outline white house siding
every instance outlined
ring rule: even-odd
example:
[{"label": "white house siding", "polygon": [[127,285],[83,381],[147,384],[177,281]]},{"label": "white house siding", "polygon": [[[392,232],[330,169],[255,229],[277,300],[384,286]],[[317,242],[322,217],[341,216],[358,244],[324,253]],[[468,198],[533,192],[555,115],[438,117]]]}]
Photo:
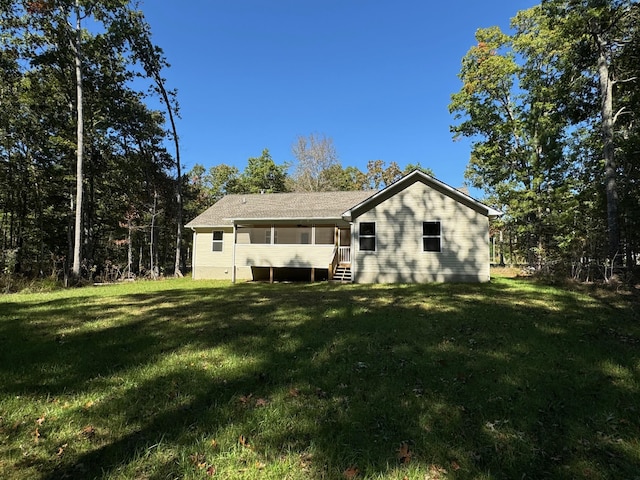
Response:
[{"label": "white house siding", "polygon": [[[194,230],[193,243],[193,256],[192,263],[193,267],[192,276],[195,279],[232,279],[233,251],[233,227],[225,227],[223,228],[198,228]],[[212,251],[213,235],[214,230],[218,231],[223,230],[223,246],[222,251]]]},{"label": "white house siding", "polygon": [[[420,182],[415,183],[356,218],[352,226],[352,267],[355,283],[401,283],[462,281],[489,281],[489,251],[488,218],[472,209]],[[424,221],[441,221],[441,252],[423,252],[422,227]],[[376,251],[359,251],[359,225],[363,222],[376,222]]]},{"label": "white house siding", "polygon": [[334,245],[291,245],[239,244],[236,247],[236,264],[239,267],[248,266],[267,267],[312,268],[327,268],[332,259],[332,254],[334,250]]}]

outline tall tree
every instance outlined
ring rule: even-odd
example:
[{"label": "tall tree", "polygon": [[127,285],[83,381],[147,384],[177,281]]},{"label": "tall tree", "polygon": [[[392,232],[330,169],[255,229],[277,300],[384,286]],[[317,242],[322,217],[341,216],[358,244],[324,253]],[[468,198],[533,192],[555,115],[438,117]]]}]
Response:
[{"label": "tall tree", "polygon": [[175,91],[169,92],[165,85],[166,81],[162,75],[162,70],[169,66],[161,48],[151,42],[151,30],[141,11],[127,10],[128,16],[125,20],[124,26],[131,26],[129,40],[134,51],[134,57],[141,62],[146,73],[153,81],[160,97],[166,108],[170,123],[172,137],[175,149],[175,158],[177,174],[176,179],[177,225],[174,275],[182,277],[182,258],[183,212],[182,179],[179,139],[175,119],[180,114]]},{"label": "tall tree", "polygon": [[603,177],[606,195],[609,257],[613,261],[621,252],[619,216],[618,171],[618,163],[616,159],[616,124],[621,115],[629,113],[628,106],[623,104],[616,97],[616,85],[623,82],[637,82],[636,71],[630,74],[621,59],[636,36],[640,19],[640,8],[635,0],[544,0],[543,4],[546,14],[553,20],[555,28],[575,47],[571,50],[576,74],[587,78],[595,76],[598,86],[603,168]]},{"label": "tall tree", "polygon": [[331,168],[340,164],[337,152],[332,139],[323,135],[311,134],[307,137],[301,136],[298,137],[292,147],[292,152],[296,160],[294,178],[294,188],[299,191],[325,191],[330,189],[331,183],[329,172]]},{"label": "tall tree", "polygon": [[[460,76],[463,84],[461,90],[452,96],[450,109],[459,123],[451,128],[455,137],[466,136],[472,138],[472,150],[467,175],[474,186],[488,189],[507,213],[527,249],[526,254],[528,261],[541,267],[545,254],[549,247],[549,214],[554,208],[554,198],[565,189],[567,163],[562,153],[562,137],[566,124],[556,102],[559,93],[556,73],[561,70],[566,52],[561,38],[553,35],[539,6],[519,13],[512,23],[518,32],[513,39],[496,27],[477,30],[477,45],[472,47],[462,61]],[[518,55],[525,57],[521,64],[516,61]]]},{"label": "tall tree", "polygon": [[[90,4],[81,4],[80,0],[73,0],[73,2],[64,2],[26,1],[24,5],[29,23],[25,28],[33,28],[43,33],[34,44],[37,49],[38,41],[49,43],[53,49],[58,49],[62,51],[68,47],[72,54],[72,59],[74,67],[76,98],[75,104],[76,116],[76,177],[75,218],[72,273],[76,276],[80,274],[82,231],[83,177],[84,135],[82,52],[83,33],[82,28],[82,20],[90,15],[94,5]],[[50,29],[54,35],[45,34]]]},{"label": "tall tree", "polygon": [[82,70],[82,36],[81,21],[82,19],[80,1],[75,0],[74,10],[75,14],[75,30],[74,41],[71,42],[74,60],[76,87],[76,104],[77,144],[76,148],[77,152],[76,181],[76,192],[74,240],[73,259],[72,273],[79,277],[80,271],[82,232],[83,178],[84,135],[83,95]]}]

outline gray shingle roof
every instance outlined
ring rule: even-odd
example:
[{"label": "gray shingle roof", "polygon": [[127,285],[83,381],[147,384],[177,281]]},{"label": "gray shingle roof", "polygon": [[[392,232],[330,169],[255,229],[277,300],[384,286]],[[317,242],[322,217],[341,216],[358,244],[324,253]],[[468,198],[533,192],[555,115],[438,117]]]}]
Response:
[{"label": "gray shingle roof", "polygon": [[302,220],[325,219],[340,219],[342,213],[359,204],[376,193],[376,191],[343,191],[339,192],[270,193],[260,194],[241,194],[227,195],[200,215],[188,223],[186,227],[202,227],[232,225],[234,219],[271,220],[297,219]]}]

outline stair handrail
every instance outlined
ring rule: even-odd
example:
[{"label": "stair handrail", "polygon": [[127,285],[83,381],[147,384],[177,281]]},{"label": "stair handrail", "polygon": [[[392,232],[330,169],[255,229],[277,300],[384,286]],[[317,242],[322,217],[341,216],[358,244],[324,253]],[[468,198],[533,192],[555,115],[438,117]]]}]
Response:
[{"label": "stair handrail", "polygon": [[329,280],[332,280],[336,269],[338,264],[339,257],[338,256],[338,245],[335,245],[334,248],[332,255],[332,259],[329,265],[328,272],[328,276]]}]

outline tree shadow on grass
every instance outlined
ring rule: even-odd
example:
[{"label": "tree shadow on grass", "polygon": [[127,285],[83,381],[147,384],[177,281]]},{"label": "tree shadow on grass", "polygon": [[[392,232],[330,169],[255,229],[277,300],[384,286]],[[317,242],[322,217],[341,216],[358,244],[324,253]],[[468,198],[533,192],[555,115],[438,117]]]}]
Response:
[{"label": "tree shadow on grass", "polygon": [[[640,428],[636,407],[640,381],[638,345],[628,339],[639,338],[638,326],[594,300],[565,291],[521,287],[521,282],[505,281],[481,285],[350,286],[314,285],[241,285],[219,288],[180,288],[154,293],[117,296],[107,305],[85,298],[74,309],[61,300],[48,305],[12,306],[0,330],[3,341],[21,339],[28,343],[27,354],[4,350],[0,371],[6,380],[2,395],[95,394],[98,400],[91,408],[68,413],[95,429],[90,436],[55,439],[60,443],[84,442],[85,454],[40,461],[42,479],[126,476],[139,467],[149,479],[185,475],[185,469],[211,465],[240,476],[255,463],[286,462],[298,478],[341,478],[343,470],[356,466],[362,476],[387,475],[395,469],[444,469],[454,478],[632,478],[640,468]],[[43,322],[56,311],[69,317],[47,333],[38,332]],[[132,316],[100,329],[100,318],[129,308]],[[149,465],[142,460],[160,445],[167,457]],[[399,458],[398,451],[404,443],[411,455]],[[218,450],[206,449],[206,442],[219,441]],[[20,362],[19,375],[5,369]],[[114,424],[123,426],[119,433],[109,432]],[[228,452],[241,451],[230,461]],[[61,329],[70,332],[60,340]],[[615,334],[625,328],[626,337]],[[55,371],[48,380],[42,374]]]}]

